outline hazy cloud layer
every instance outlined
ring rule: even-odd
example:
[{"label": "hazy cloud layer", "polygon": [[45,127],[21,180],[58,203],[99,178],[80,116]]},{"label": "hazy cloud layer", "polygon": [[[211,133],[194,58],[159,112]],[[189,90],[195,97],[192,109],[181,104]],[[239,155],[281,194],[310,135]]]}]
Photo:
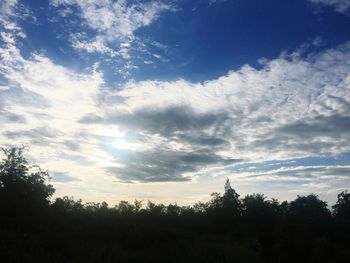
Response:
[{"label": "hazy cloud layer", "polygon": [[278,171],[274,171],[269,174],[271,174],[285,178],[291,177],[309,179],[315,179],[319,180],[326,179],[334,180],[341,179],[349,179],[350,175],[350,166],[320,166],[318,167],[298,167],[294,169],[281,169]]},{"label": "hazy cloud layer", "polygon": [[[148,109],[140,110],[133,113],[113,112],[102,117],[88,115],[81,119],[81,124],[96,124],[117,126],[119,131],[122,135],[118,138],[113,136],[113,131],[110,136],[97,136],[103,145],[102,149],[115,158],[118,167],[108,167],[107,171],[124,180],[132,180],[149,182],[176,181],[189,180],[188,174],[196,172],[205,167],[222,166],[235,163],[239,161],[232,156],[221,153],[230,149],[230,142],[225,139],[225,133],[229,126],[230,119],[225,112],[217,113],[196,113],[190,108],[183,105],[162,110]],[[110,140],[112,146],[104,144]]]},{"label": "hazy cloud layer", "polygon": [[57,182],[64,183],[78,181],[80,180],[68,174],[70,173],[67,172],[52,172],[51,174],[52,178],[51,178],[53,182]]},{"label": "hazy cloud layer", "polygon": [[187,181],[192,179],[188,176],[184,176],[184,174],[193,173],[198,171],[204,167],[217,166],[223,166],[235,163],[240,160],[230,159],[226,159],[220,156],[210,152],[196,152],[178,151],[161,148],[159,149],[147,152],[140,152],[120,151],[114,155],[123,165],[119,166],[109,167],[105,170],[111,174],[118,177],[121,180],[128,182],[136,181],[143,182],[152,182]]}]

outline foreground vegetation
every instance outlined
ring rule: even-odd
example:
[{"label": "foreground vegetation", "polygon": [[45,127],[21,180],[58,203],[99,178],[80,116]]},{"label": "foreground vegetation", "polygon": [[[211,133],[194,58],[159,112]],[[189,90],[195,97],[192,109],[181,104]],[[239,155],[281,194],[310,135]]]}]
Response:
[{"label": "foreground vegetation", "polygon": [[350,257],[350,193],[345,191],[339,194],[337,202],[330,211],[326,203],[313,194],[306,196],[298,196],[294,201],[281,203],[275,199],[269,200],[262,194],[253,194],[240,198],[227,179],[223,194],[213,193],[208,203],[198,203],[192,206],[181,207],[175,204],[166,205],[149,202],[144,206],[138,200],[133,203],[122,201],[114,207],[110,208],[107,203],[87,203],[67,197],[50,200],[55,188],[48,184],[48,173],[35,166],[31,166],[23,154],[23,148],[2,149],[5,157],[0,163],[0,254],[1,262],[346,262]]}]

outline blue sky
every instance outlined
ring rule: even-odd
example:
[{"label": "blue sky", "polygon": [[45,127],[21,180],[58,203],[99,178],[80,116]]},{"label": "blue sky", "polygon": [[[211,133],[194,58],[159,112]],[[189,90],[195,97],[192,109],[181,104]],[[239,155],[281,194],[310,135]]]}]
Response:
[{"label": "blue sky", "polygon": [[298,194],[315,193],[332,203],[339,191],[349,188],[350,160],[350,2],[346,0],[225,0],[150,0],[146,1],[108,0],[3,0],[0,4],[0,98],[0,136],[1,146],[30,144],[32,159],[51,172],[57,196],[72,195],[88,201],[107,201],[112,204],[122,199],[150,199],[161,202],[175,201],[182,204],[188,204],[207,199],[211,192],[221,191],[225,178],[229,177],[237,191],[242,194],[262,192],[271,197],[290,200]]}]

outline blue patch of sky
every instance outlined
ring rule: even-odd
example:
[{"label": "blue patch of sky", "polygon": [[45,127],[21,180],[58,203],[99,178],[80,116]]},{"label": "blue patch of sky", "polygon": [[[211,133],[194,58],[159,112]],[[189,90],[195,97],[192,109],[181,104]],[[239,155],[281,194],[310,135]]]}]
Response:
[{"label": "blue patch of sky", "polygon": [[[35,52],[43,52],[48,57],[56,63],[70,68],[81,69],[85,66],[91,65],[91,63],[85,65],[84,62],[87,59],[82,59],[82,56],[71,47],[69,40],[69,33],[75,28],[72,20],[76,19],[73,15],[69,17],[70,22],[65,21],[66,18],[62,18],[58,13],[59,8],[54,8],[50,6],[48,1],[41,0],[33,1],[26,0],[21,2],[31,7],[30,8],[38,21],[35,23],[29,23],[23,20],[20,24],[27,36],[23,43],[21,50],[23,56],[26,57]],[[81,21],[76,20],[74,24],[81,24]],[[84,56],[87,58],[90,56]]]},{"label": "blue patch of sky", "polygon": [[[149,26],[138,29],[135,34],[139,39],[147,44],[149,53],[138,53],[137,48],[132,53],[131,62],[138,67],[127,77],[137,80],[147,80],[151,79],[166,80],[173,80],[181,78],[192,81],[204,81],[219,77],[246,64],[259,68],[258,60],[264,57],[270,59],[278,57],[282,51],[292,52],[303,44],[312,42],[314,38],[321,37],[325,44],[317,49],[334,47],[349,40],[350,17],[336,12],[329,8],[322,9],[320,14],[315,12],[314,6],[305,0],[270,0],[266,1],[256,0],[247,0],[224,1],[209,6],[209,1],[200,0],[188,1],[176,1],[177,12],[163,12],[156,21]],[[70,6],[74,13],[63,18],[57,13],[62,7],[57,8],[50,6],[47,0],[39,0],[35,1],[23,0],[22,2],[31,8],[38,21],[37,24],[22,22],[23,27],[28,36],[21,51],[25,56],[34,51],[42,51],[56,63],[79,71],[89,67],[95,62],[100,62],[100,66],[104,73],[107,83],[118,83],[125,80],[116,72],[126,64],[122,58],[107,58],[100,54],[89,54],[85,52],[73,49],[68,38],[70,33],[85,31],[91,37],[95,36],[95,32],[89,28],[77,15],[78,11],[77,6]],[[150,44],[155,41],[167,47],[161,48]],[[152,60],[151,64],[143,63]],[[312,51],[318,51],[315,47]]]},{"label": "blue patch of sky", "polygon": [[258,163],[250,163],[238,164],[232,167],[226,168],[229,171],[238,173],[243,172],[258,172],[260,173],[272,171],[281,168],[305,167],[326,166],[341,166],[350,165],[350,153],[344,153],[339,155],[333,156],[318,156],[301,158],[284,160],[274,160]]},{"label": "blue patch of sky", "polygon": [[136,72],[135,79],[166,79],[183,78],[194,81],[201,81],[216,78],[245,64],[249,64],[255,67],[259,68],[258,60],[263,57],[270,58],[278,57],[282,51],[293,51],[303,44],[310,42],[315,38],[320,37],[325,40],[323,48],[332,47],[347,41],[349,36],[350,20],[348,16],[337,13],[330,9],[326,9],[320,14],[315,14],[313,6],[307,1],[284,0],[255,1],[237,0],[211,5],[203,4],[203,1],[190,1],[182,2],[180,11],[164,15],[152,26],[140,29],[138,33],[142,35],[146,35],[155,40],[168,46],[168,54],[171,60],[167,63],[159,63],[150,67],[143,67],[142,71]]}]

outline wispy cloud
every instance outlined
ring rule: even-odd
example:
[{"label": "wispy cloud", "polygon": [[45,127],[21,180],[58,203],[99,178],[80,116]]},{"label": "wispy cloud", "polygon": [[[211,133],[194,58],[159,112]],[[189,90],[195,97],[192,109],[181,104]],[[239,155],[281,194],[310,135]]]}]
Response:
[{"label": "wispy cloud", "polygon": [[81,149],[80,156],[87,156],[83,152],[89,144],[79,147],[84,141],[83,136],[76,137],[79,133],[84,133],[84,129],[75,123],[88,113],[98,111],[97,102],[97,97],[104,83],[102,74],[95,69],[91,69],[84,73],[79,73],[56,64],[44,55],[39,53],[34,53],[28,58],[23,57],[18,46],[18,31],[21,30],[11,18],[4,19],[5,25],[15,25],[5,29],[7,38],[3,38],[0,48],[0,72],[4,85],[0,90],[0,117],[2,124],[0,130],[0,136],[2,144],[28,144],[32,146],[34,152],[41,156],[41,162],[51,159],[51,164],[46,165],[48,169],[57,170],[57,160],[61,158],[63,152],[67,155],[77,154],[77,149]]},{"label": "wispy cloud", "polygon": [[0,14],[4,16],[14,15],[14,10],[17,4],[17,0],[3,0],[1,4],[0,2]]},{"label": "wispy cloud", "polygon": [[51,4],[55,7],[77,6],[79,11],[79,15],[90,29],[95,32],[94,36],[87,36],[84,30],[80,32],[72,32],[71,38],[73,47],[90,52],[97,52],[112,56],[120,56],[128,60],[129,56],[128,50],[131,44],[136,41],[135,31],[141,28],[149,25],[156,21],[161,13],[167,10],[173,10],[172,5],[160,0],[137,2],[131,2],[124,0],[113,1],[109,0],[87,0],[51,0]]},{"label": "wispy cloud", "polygon": [[75,177],[71,176],[68,172],[52,172],[52,181],[55,182],[66,183],[71,182],[78,181],[80,180]]},{"label": "wispy cloud", "polygon": [[310,166],[306,167],[302,166],[290,167],[282,167],[278,169],[262,172],[251,172],[247,171],[239,173],[237,172],[233,174],[225,173],[221,174],[231,177],[235,185],[248,185],[255,188],[261,186],[264,191],[273,195],[278,194],[283,191],[286,197],[294,198],[295,194],[308,194],[311,192],[316,193],[321,195],[329,200],[335,201],[335,194],[343,190],[346,190],[350,180],[349,175],[350,169],[350,165],[336,165],[332,166],[322,165],[317,166]]},{"label": "wispy cloud", "polygon": [[319,4],[333,7],[337,12],[342,13],[348,13],[350,10],[350,1],[346,0],[308,0],[311,2],[317,4]]},{"label": "wispy cloud", "polygon": [[228,0],[210,0],[208,1],[209,5],[213,5],[214,4],[226,2]]},{"label": "wispy cloud", "polygon": [[17,22],[18,18],[25,19],[30,16],[32,20],[35,19],[29,12],[27,8],[23,5],[19,6],[17,0],[5,0],[0,3],[0,41],[4,43],[10,44],[14,44],[18,38],[25,38],[26,36],[22,29],[18,26]]}]

